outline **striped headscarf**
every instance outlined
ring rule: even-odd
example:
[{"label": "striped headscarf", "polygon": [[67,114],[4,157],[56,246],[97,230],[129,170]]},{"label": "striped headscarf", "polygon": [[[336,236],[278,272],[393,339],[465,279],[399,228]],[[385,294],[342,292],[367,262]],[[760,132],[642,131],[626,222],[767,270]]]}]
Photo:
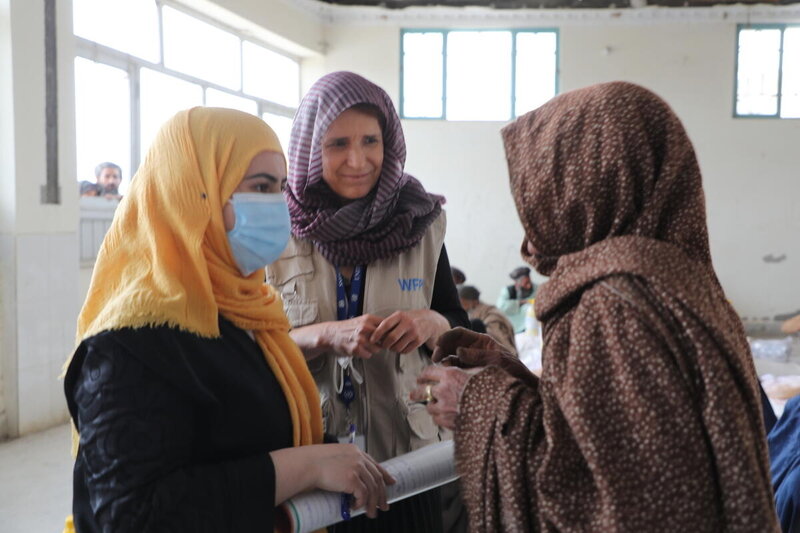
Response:
[{"label": "striped headscarf", "polygon": [[[294,121],[289,148],[289,169],[288,186],[285,192],[291,217],[293,234],[298,238],[311,240],[327,260],[336,265],[366,264],[379,259],[393,257],[411,248],[419,242],[430,224],[439,216],[444,197],[426,192],[420,181],[403,171],[406,156],[405,143],[400,121],[390,98],[383,89],[356,74],[348,72],[334,72],[319,79],[303,98]],[[379,110],[383,118],[382,130],[384,147],[383,167],[377,184],[367,196],[345,204],[323,179],[322,140],[331,124],[341,113],[357,104],[372,104]]]}]

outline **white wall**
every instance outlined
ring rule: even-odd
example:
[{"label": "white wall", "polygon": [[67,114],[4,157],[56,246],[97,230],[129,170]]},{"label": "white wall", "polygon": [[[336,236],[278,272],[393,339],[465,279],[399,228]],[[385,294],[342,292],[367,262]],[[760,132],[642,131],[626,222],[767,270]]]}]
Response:
[{"label": "white wall", "polygon": [[14,117],[13,110],[13,79],[9,74],[12,70],[11,25],[10,0],[0,0],[0,107],[4,112],[0,113],[0,233],[7,233],[13,229],[16,210],[15,205],[15,180],[10,178],[14,173],[14,160],[13,153],[14,149],[13,124]]},{"label": "white wall", "polygon": [[[800,215],[791,208],[800,194],[795,147],[800,146],[800,120],[732,119],[732,109],[736,23],[731,21],[683,22],[675,20],[619,23],[609,17],[605,20],[539,24],[560,29],[560,79],[562,92],[602,81],[622,79],[642,84],[667,99],[684,122],[696,148],[704,176],[712,251],[716,268],[730,299],[743,316],[765,316],[800,309],[800,287],[795,276],[800,266]],[[434,121],[404,121],[409,154],[407,166],[430,190],[447,195],[448,231],[446,242],[451,263],[465,270],[469,282],[480,288],[486,301],[493,301],[500,288],[509,281],[506,273],[521,263],[519,252],[522,234],[507,185],[507,170],[499,133],[502,123],[462,123]],[[344,69],[359,72],[384,87],[396,101],[399,94],[399,25],[371,25],[363,23],[330,27],[327,32],[328,50],[325,66],[328,71]],[[763,255],[788,256],[782,263],[764,263]],[[456,27],[438,20],[428,27]],[[458,25],[475,28],[476,23],[461,20]],[[514,23],[504,21],[497,27],[508,27]]]},{"label": "white wall", "polygon": [[0,193],[4,197],[0,203],[0,284],[0,372],[3,381],[0,402],[0,437],[28,433],[66,420],[67,414],[61,383],[58,379],[63,362],[72,349],[77,307],[78,256],[77,251],[77,187],[75,175],[74,108],[72,63],[74,58],[71,24],[71,1],[57,1],[58,44],[59,166],[61,204],[49,205],[39,201],[46,174],[44,25],[44,3],[25,0],[0,0],[0,120]]},{"label": "white wall", "polygon": [[[730,299],[743,315],[760,317],[800,309],[800,285],[796,277],[800,264],[800,214],[794,209],[800,192],[796,147],[800,141],[800,120],[732,119],[735,39],[736,24],[731,23],[667,24],[658,27],[650,26],[606,28],[564,28],[562,35],[562,74],[565,88],[576,88],[599,81],[622,79],[640,83],[656,91],[671,104],[683,121],[695,145],[704,178],[711,245],[716,269]],[[768,254],[788,256],[782,263],[765,263],[762,258]],[[608,56],[601,53],[606,45],[612,49]]]}]

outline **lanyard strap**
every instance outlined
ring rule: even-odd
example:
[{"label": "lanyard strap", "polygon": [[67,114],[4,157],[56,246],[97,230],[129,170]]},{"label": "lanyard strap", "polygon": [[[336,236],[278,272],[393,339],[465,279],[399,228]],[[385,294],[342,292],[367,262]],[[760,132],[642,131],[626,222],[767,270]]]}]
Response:
[{"label": "lanyard strap", "polygon": [[[335,267],[337,282],[337,317],[339,321],[357,317],[364,270],[363,265],[358,265],[354,269],[349,292],[345,290],[344,279],[338,267]],[[352,357],[338,357],[337,362],[339,379],[335,386],[340,399],[348,410],[350,405],[355,398],[355,387],[352,382],[354,376],[360,384],[362,379],[352,366]],[[354,375],[351,377],[351,370]],[[351,423],[352,428],[356,427]]]},{"label": "lanyard strap", "polygon": [[345,289],[344,279],[338,267],[335,267],[337,282],[337,320],[343,320],[350,319],[357,316],[363,280],[364,266],[358,265],[354,269],[351,281],[349,295]]}]

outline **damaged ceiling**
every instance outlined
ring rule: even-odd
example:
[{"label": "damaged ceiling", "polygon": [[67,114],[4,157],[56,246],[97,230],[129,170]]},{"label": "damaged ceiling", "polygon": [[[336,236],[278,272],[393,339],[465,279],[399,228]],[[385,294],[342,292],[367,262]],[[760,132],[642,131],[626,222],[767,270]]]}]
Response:
[{"label": "damaged ceiling", "polygon": [[771,1],[759,0],[494,0],[488,1],[466,0],[320,0],[324,3],[343,6],[374,6],[392,9],[401,9],[409,7],[482,7],[500,10],[517,9],[621,8],[639,8],[647,6],[680,7],[707,7],[721,5],[751,5],[755,4],[774,5],[786,5],[800,3],[800,0],[775,0]]}]

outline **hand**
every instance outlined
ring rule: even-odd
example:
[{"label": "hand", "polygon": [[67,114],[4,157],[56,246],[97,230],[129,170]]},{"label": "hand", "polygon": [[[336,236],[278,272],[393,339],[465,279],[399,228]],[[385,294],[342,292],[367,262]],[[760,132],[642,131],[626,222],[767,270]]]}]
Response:
[{"label": "hand", "polygon": [[364,507],[368,517],[376,518],[378,508],[384,511],[389,509],[386,492],[386,485],[391,485],[395,483],[394,478],[379,464],[356,446],[351,444],[326,444],[315,446],[318,450],[311,466],[317,473],[316,487],[327,491],[344,493],[353,495],[352,509]]},{"label": "hand", "polygon": [[488,335],[475,332],[459,327],[450,330],[439,337],[431,359],[445,366],[454,366],[462,368],[481,367],[491,365],[498,366],[514,377],[524,382],[530,386],[537,386],[538,378],[514,355]]},{"label": "hand", "polygon": [[427,366],[417,379],[418,386],[410,392],[410,398],[414,401],[427,401],[427,387],[431,386],[430,390],[434,400],[427,404],[427,410],[437,425],[454,431],[459,409],[460,399],[469,377],[482,369],[476,368],[466,370],[454,367]]},{"label": "hand", "polygon": [[400,353],[408,353],[418,348],[424,343],[435,342],[441,332],[445,331],[449,326],[446,319],[437,312],[427,309],[400,311],[395,312],[383,320],[373,333],[370,340],[384,349]]},{"label": "hand", "polygon": [[346,320],[326,323],[325,333],[321,342],[337,353],[345,355],[367,359],[382,349],[381,345],[373,341],[374,333],[383,319],[377,316],[367,314]]},{"label": "hand", "polygon": [[[513,357],[503,346],[494,340],[491,336],[471,331],[462,327],[456,327],[440,336],[436,344],[432,357],[432,361],[459,367],[482,366],[495,363],[501,358],[503,353]],[[456,360],[446,362],[451,356],[455,356]]]}]

